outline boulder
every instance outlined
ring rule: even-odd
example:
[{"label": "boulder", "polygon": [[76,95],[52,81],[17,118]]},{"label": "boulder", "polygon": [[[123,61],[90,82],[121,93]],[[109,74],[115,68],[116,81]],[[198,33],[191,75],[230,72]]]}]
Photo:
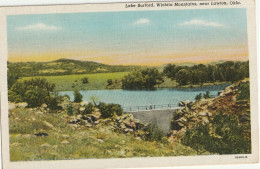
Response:
[{"label": "boulder", "polygon": [[28,106],[28,103],[26,102],[21,102],[16,104],[16,108],[24,108]]},{"label": "boulder", "polygon": [[70,121],[69,120],[69,124],[76,124],[80,122],[80,120],[79,119],[75,119]]},{"label": "boulder", "polygon": [[42,132],[38,132],[40,133],[36,133],[33,135],[40,137],[47,137],[48,135],[49,134]]},{"label": "boulder", "polygon": [[69,144],[69,141],[65,140],[64,139],[63,141],[59,143],[63,144]]}]

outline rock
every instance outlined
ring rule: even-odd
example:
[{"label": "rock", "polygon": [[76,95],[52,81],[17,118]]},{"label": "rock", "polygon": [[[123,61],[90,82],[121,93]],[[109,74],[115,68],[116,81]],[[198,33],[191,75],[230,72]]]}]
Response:
[{"label": "rock", "polygon": [[62,144],[68,144],[70,143],[66,140],[61,141],[63,142],[59,142]]},{"label": "rock", "polygon": [[96,140],[100,143],[101,143],[105,142],[101,139],[98,139]]},{"label": "rock", "polygon": [[187,100],[185,101],[180,101],[178,105],[180,107],[189,107],[187,108],[191,109],[192,103],[191,101]]},{"label": "rock", "polygon": [[208,117],[204,116],[201,117],[202,123],[206,124],[210,122],[209,121]]},{"label": "rock", "polygon": [[90,115],[90,117],[93,122],[98,120],[98,118],[96,116],[92,115]]},{"label": "rock", "polygon": [[120,154],[121,154],[124,158],[126,154],[125,150],[121,150]]},{"label": "rock", "polygon": [[86,101],[82,101],[81,103],[80,101],[80,106],[83,106],[81,107],[88,105],[88,102]]},{"label": "rock", "polygon": [[85,107],[80,107],[79,110],[81,112],[85,111]]},{"label": "rock", "polygon": [[92,127],[92,124],[88,123],[84,125],[87,127]]},{"label": "rock", "polygon": [[47,137],[48,135],[48,134],[43,132],[39,132],[39,133],[34,134],[35,136],[42,137]]},{"label": "rock", "polygon": [[42,147],[50,147],[51,145],[47,143],[45,143],[40,146]]},{"label": "rock", "polygon": [[209,114],[206,112],[199,112],[198,115],[201,116],[207,116]]},{"label": "rock", "polygon": [[243,116],[240,116],[239,120],[242,124],[243,123],[250,121],[250,118],[248,116],[244,115],[242,115]]},{"label": "rock", "polygon": [[36,115],[40,115],[44,113],[41,111],[36,111],[35,113]]},{"label": "rock", "polygon": [[77,119],[81,119],[82,117],[82,115],[80,114],[76,116]]},{"label": "rock", "polygon": [[16,143],[12,143],[11,146],[13,147],[20,146],[22,144],[20,143],[14,142]]},{"label": "rock", "polygon": [[94,122],[95,125],[99,124],[100,121],[98,120]]},{"label": "rock", "polygon": [[63,134],[61,136],[64,138],[69,138],[71,136]]},{"label": "rock", "polygon": [[54,145],[52,146],[54,149],[58,148],[58,145]]},{"label": "rock", "polygon": [[69,124],[76,124],[80,122],[80,120],[79,119],[75,119],[71,121],[70,120]]},{"label": "rock", "polygon": [[8,102],[8,109],[11,110],[15,108],[16,108],[16,104],[14,103]]},{"label": "rock", "polygon": [[135,139],[140,141],[143,140],[139,137],[135,137]]},{"label": "rock", "polygon": [[124,123],[121,123],[119,127],[122,129],[125,129],[126,127]]},{"label": "rock", "polygon": [[16,104],[16,108],[24,108],[29,105],[27,104],[29,103],[24,102],[21,102]]},{"label": "rock", "polygon": [[92,119],[90,118],[92,117],[86,116],[82,116],[82,119],[87,121],[89,123],[93,123]]},{"label": "rock", "polygon": [[44,121],[43,122],[44,124],[49,127],[52,128],[54,127],[51,123]]},{"label": "rock", "polygon": [[46,105],[45,103],[41,105],[41,109],[42,108],[46,110],[48,108],[47,103]]},{"label": "rock", "polygon": [[31,138],[31,135],[30,134],[26,134],[22,136],[27,139]]}]

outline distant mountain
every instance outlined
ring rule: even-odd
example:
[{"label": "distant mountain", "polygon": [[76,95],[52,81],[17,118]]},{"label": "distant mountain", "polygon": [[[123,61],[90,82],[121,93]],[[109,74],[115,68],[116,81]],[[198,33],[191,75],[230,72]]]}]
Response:
[{"label": "distant mountain", "polygon": [[132,66],[112,65],[108,65],[95,62],[91,61],[83,61],[68,59],[59,59],[59,60],[48,62],[8,62],[8,72],[22,77],[31,76],[61,75],[80,74],[96,73],[115,72],[120,72],[131,71],[140,67],[136,66]]}]

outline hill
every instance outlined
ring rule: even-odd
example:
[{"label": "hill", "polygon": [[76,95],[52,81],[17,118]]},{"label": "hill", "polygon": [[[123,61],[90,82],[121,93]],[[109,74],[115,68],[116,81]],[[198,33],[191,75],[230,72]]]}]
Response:
[{"label": "hill", "polygon": [[137,66],[132,66],[112,65],[108,65],[91,61],[83,61],[67,59],[60,59],[55,61],[49,62],[8,62],[8,73],[17,75],[20,77],[42,76],[64,75],[80,74],[101,73],[123,72],[125,72],[133,70],[139,67]]}]

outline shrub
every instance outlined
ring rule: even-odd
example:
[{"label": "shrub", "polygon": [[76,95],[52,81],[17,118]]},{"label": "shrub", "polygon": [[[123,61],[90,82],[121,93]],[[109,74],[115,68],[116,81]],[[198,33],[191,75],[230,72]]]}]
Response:
[{"label": "shrub", "polygon": [[65,112],[70,116],[72,116],[73,115],[75,111],[74,107],[70,104],[66,106]]},{"label": "shrub", "polygon": [[88,79],[89,78],[86,77],[82,78],[82,82],[83,84],[87,84],[88,83]]},{"label": "shrub", "polygon": [[83,96],[81,95],[79,91],[74,91],[74,102],[78,103],[82,101]]},{"label": "shrub", "polygon": [[85,108],[83,112],[81,113],[82,115],[91,114],[95,109],[94,105],[92,103],[88,103],[84,108]]},{"label": "shrub", "polygon": [[114,84],[113,83],[112,79],[108,79],[107,82],[107,86]]},{"label": "shrub", "polygon": [[145,128],[143,128],[145,129],[143,130],[147,132],[146,136],[146,140],[149,141],[163,142],[164,141],[163,136],[164,138],[164,134],[163,131],[159,129],[159,128],[155,126],[150,124],[151,125],[149,125]]},{"label": "shrub", "polygon": [[109,118],[115,116],[113,115],[118,115],[118,116],[122,115],[123,111],[123,110],[120,105],[116,104],[106,104],[102,102],[100,102],[98,106],[99,109],[101,113],[101,117],[104,118]]},{"label": "shrub", "polygon": [[205,94],[202,96],[206,99],[209,99],[210,97],[210,92],[208,91],[207,90],[206,94]]},{"label": "shrub", "polygon": [[200,101],[202,98],[202,94],[201,93],[197,95],[196,95],[195,99],[196,101]]},{"label": "shrub", "polygon": [[56,107],[59,101],[58,97],[54,96],[53,96],[55,85],[46,81],[46,79],[43,79],[38,78],[34,79],[21,81],[18,81],[14,84],[12,86],[8,94],[8,99],[9,101],[18,102],[26,102],[28,103],[28,107],[38,107],[42,105],[44,102],[49,108],[53,108]]},{"label": "shrub", "polygon": [[205,125],[199,124],[195,127],[187,130],[183,139],[182,142],[185,145],[187,145],[199,152],[207,151],[212,153],[225,154],[245,154],[251,152],[251,140],[245,139],[243,133],[243,128],[239,125],[237,117],[225,115],[221,113],[214,117],[214,119],[210,121],[211,125],[209,124]]},{"label": "shrub", "polygon": [[238,88],[238,92],[239,90],[238,98],[236,99],[241,100],[248,100],[250,97],[250,83],[248,82],[244,82],[246,83],[241,83],[239,87]]}]

